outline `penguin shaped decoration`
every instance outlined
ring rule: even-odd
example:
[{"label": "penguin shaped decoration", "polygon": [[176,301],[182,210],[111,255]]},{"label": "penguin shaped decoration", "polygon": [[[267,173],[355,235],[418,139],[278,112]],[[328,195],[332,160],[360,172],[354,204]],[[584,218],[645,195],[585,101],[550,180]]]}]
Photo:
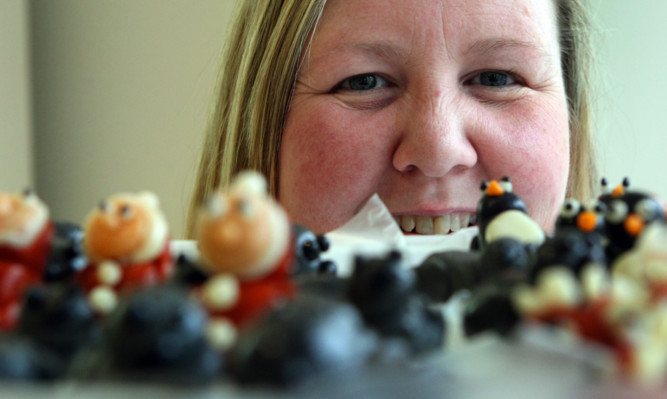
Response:
[{"label": "penguin shaped decoration", "polygon": [[528,215],[527,207],[521,198],[512,192],[512,185],[509,177],[504,177],[499,181],[493,180],[482,183],[481,188],[483,195],[478,203],[477,214],[477,220],[479,228],[479,247],[483,250],[488,243],[501,238],[513,238],[525,244],[541,245],[545,238],[544,230]]},{"label": "penguin shaped decoration", "polygon": [[601,200],[594,200],[584,203],[582,203],[573,198],[569,198],[564,201],[555,224],[555,232],[565,229],[574,228],[584,233],[592,233],[604,235],[604,217],[607,207]]},{"label": "penguin shaped decoration", "polygon": [[600,196],[600,201],[605,202],[607,206],[605,217],[605,231],[608,242],[607,248],[608,256],[611,262],[625,252],[633,247],[637,239],[646,226],[657,221],[665,222],[665,214],[659,202],[653,197],[645,193],[629,189],[629,179],[625,178],[622,184],[618,186],[610,193],[606,193]]}]

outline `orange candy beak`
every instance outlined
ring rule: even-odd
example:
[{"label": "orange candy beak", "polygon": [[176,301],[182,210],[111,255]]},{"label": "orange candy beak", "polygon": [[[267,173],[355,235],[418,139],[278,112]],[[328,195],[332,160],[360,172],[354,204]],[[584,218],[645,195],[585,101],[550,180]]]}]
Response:
[{"label": "orange candy beak", "polygon": [[503,195],[504,191],[500,185],[496,180],[491,180],[488,185],[485,192],[487,196],[498,196]]},{"label": "orange candy beak", "polygon": [[586,232],[592,232],[595,228],[597,224],[597,215],[593,212],[589,211],[585,211],[580,214],[577,218],[577,225],[580,230]]},{"label": "orange candy beak", "polygon": [[624,223],[624,227],[627,233],[635,237],[639,235],[642,231],[645,225],[645,224],[641,217],[635,214],[631,214],[625,219]]},{"label": "orange candy beak", "polygon": [[624,194],[624,190],[623,185],[619,185],[615,187],[611,194],[614,198],[622,196]]}]

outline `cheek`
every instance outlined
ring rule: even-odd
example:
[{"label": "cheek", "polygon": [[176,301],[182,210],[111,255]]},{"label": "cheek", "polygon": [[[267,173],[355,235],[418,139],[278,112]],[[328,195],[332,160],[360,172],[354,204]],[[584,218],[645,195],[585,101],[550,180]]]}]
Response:
[{"label": "cheek", "polygon": [[349,219],[376,189],[379,180],[388,163],[390,148],[385,133],[389,127],[386,121],[374,116],[344,109],[337,105],[324,101],[312,101],[293,108],[288,115],[281,146],[279,172],[279,199],[293,222],[303,224],[313,230],[322,233],[337,227]]},{"label": "cheek", "polygon": [[[503,126],[508,138],[501,141],[500,152],[496,152],[493,156],[502,167],[502,174],[512,178],[513,190],[525,201],[532,216],[546,231],[551,232],[556,215],[564,199],[567,184],[569,165],[569,131],[567,111],[564,102],[547,106],[530,103],[526,104],[514,113],[515,117],[497,120],[499,126]],[[491,169],[493,178],[499,178],[493,169]]]}]

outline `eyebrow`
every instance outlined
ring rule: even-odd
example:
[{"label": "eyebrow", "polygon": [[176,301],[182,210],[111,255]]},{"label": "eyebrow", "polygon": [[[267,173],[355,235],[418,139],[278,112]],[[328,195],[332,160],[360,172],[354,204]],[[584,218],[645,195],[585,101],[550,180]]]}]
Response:
[{"label": "eyebrow", "polygon": [[370,42],[354,43],[345,47],[363,50],[377,55],[384,58],[407,58],[407,52],[403,49],[388,42],[380,41],[374,41]]},{"label": "eyebrow", "polygon": [[552,58],[554,54],[550,54],[545,47],[534,42],[505,38],[493,38],[491,39],[485,39],[477,41],[471,45],[468,49],[464,51],[464,55],[474,54],[475,55],[479,55],[498,50],[509,48],[521,48],[536,52],[541,56],[545,58]]},{"label": "eyebrow", "polygon": [[369,42],[349,43],[338,46],[316,57],[309,60],[310,63],[315,64],[322,59],[340,52],[350,50],[360,50],[366,53],[373,54],[382,58],[395,58],[406,59],[409,53],[400,47],[385,41],[371,41]]},{"label": "eyebrow", "polygon": [[[471,55],[481,55],[491,52],[508,48],[526,49],[536,53],[542,58],[548,59],[554,57],[544,47],[535,42],[506,38],[490,38],[476,41],[462,53],[464,56]],[[334,48],[308,61],[314,65],[323,58],[327,57],[342,51],[351,50],[361,50],[364,52],[374,54],[382,58],[390,58],[407,59],[410,52],[390,42],[380,40],[375,41],[344,44]]]}]

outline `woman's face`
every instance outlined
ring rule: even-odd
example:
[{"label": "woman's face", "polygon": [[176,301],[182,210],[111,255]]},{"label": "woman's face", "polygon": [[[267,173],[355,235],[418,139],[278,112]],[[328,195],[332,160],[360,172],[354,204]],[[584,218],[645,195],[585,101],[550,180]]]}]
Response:
[{"label": "woman's face", "polygon": [[510,176],[516,193],[525,201],[532,217],[549,232],[565,194],[569,161],[569,136],[567,102],[563,84],[554,1],[542,0],[329,0],[299,73],[282,140],[280,156],[279,198],[293,221],[323,234],[347,222],[376,192],[407,231],[415,223],[417,233],[428,234],[440,232],[465,221],[475,212],[482,181]]}]

